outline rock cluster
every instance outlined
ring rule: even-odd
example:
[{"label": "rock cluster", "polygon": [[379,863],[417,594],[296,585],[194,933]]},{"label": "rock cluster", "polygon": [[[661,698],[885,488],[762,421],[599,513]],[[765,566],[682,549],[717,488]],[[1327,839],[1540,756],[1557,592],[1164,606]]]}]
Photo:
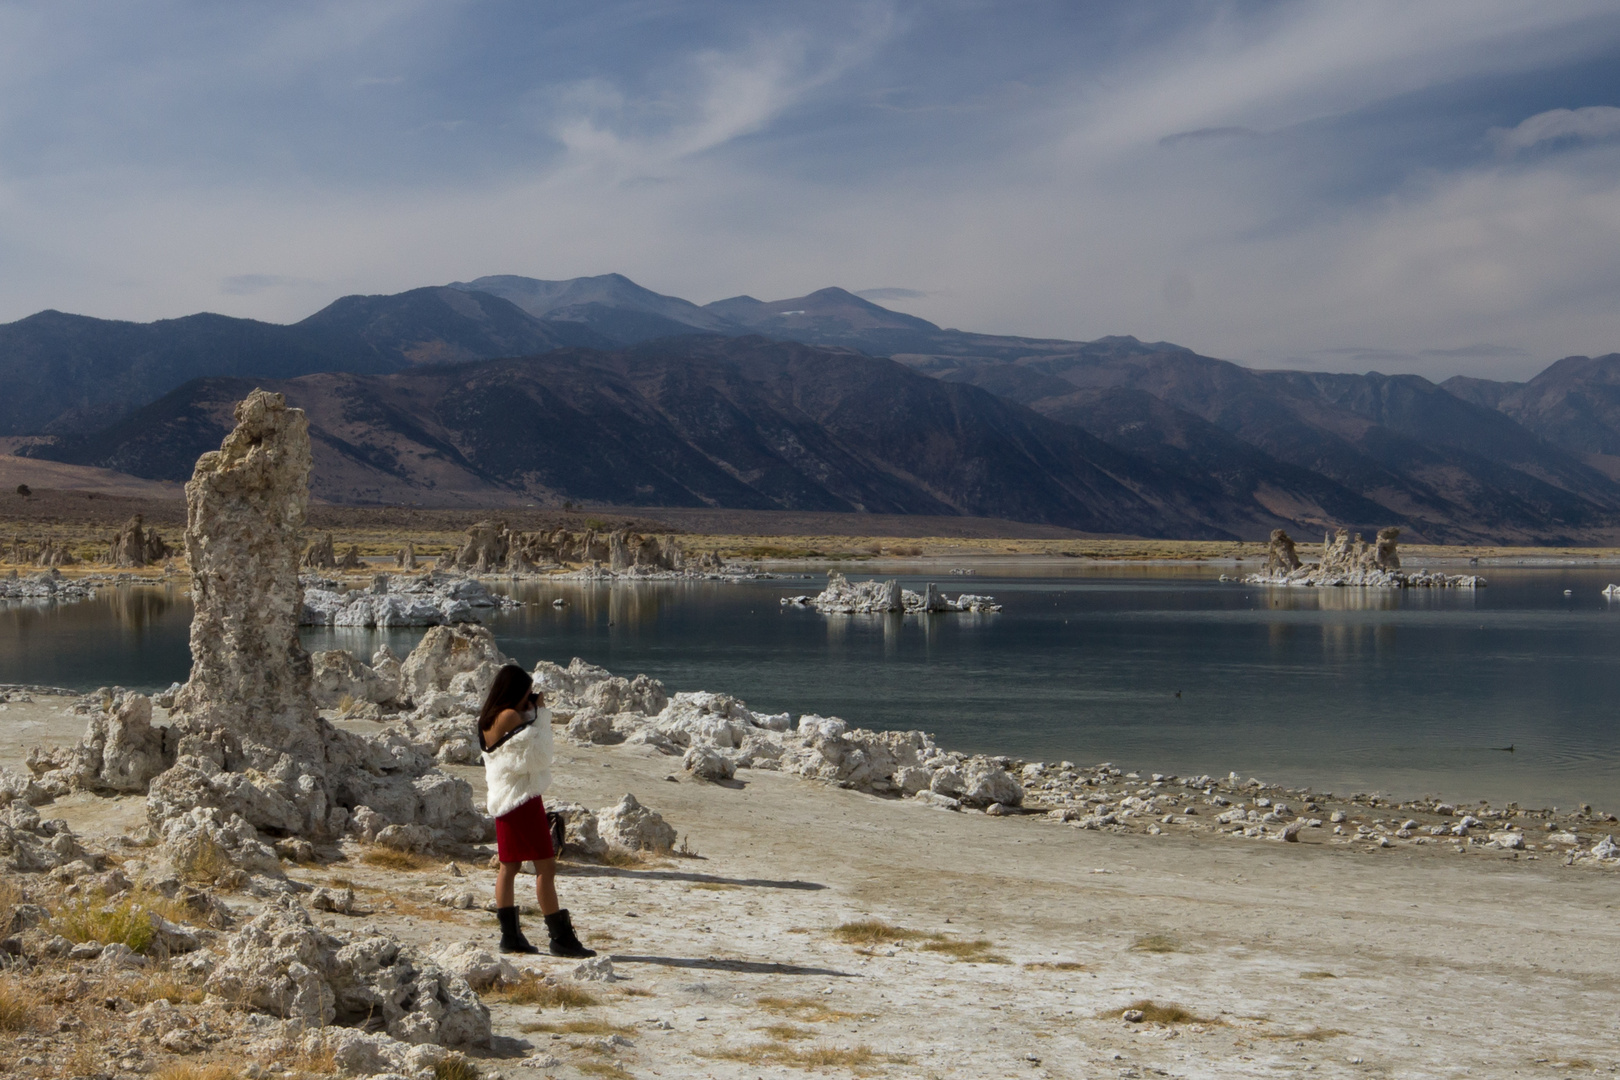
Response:
[{"label": "rock cluster", "polygon": [[1366,543],[1358,533],[1352,538],[1343,527],[1324,537],[1322,556],[1316,564],[1301,564],[1291,539],[1281,530],[1272,531],[1266,571],[1243,577],[1246,584],[1325,587],[1357,586],[1399,588],[1424,587],[1475,588],[1485,586],[1485,579],[1477,576],[1402,571],[1398,550],[1399,527],[1387,527],[1379,531],[1373,544]]},{"label": "rock cluster", "polygon": [[290,897],[281,896],[233,935],[207,978],[207,990],[236,1003],[319,1028],[336,1023],[347,1026],[378,1024],[391,1039],[408,1044],[434,1043],[443,1046],[487,1046],[491,1035],[490,1014],[468,982],[385,934],[345,935],[317,928],[306,910]]},{"label": "rock cluster", "polygon": [[96,584],[82,579],[66,579],[56,572],[42,573],[22,577],[14,571],[8,576],[0,579],[0,599],[14,599],[47,600],[65,602],[89,599],[96,594]]},{"label": "rock cluster", "polygon": [[519,602],[492,591],[476,579],[437,571],[413,578],[376,574],[369,589],[344,589],[340,583],[328,579],[306,578],[300,624],[383,628],[431,626],[479,621],[479,612],[521,606]]},{"label": "rock cluster", "polygon": [[47,540],[32,544],[20,537],[14,537],[10,545],[3,550],[4,560],[15,564],[51,567],[74,565],[79,562],[65,543]]},{"label": "rock cluster", "polygon": [[926,792],[931,801],[956,807],[1018,806],[1024,795],[1007,759],[944,752],[924,732],[880,732],[852,729],[840,718],[755,713],[733,696],[703,691],[666,695],[661,684],[642,675],[627,680],[576,658],[566,668],[544,661],[533,672],[537,684],[545,690],[554,721],[565,725],[567,736],[583,743],[647,745],[682,760],[683,768],[697,780],[728,781],[741,769],[769,769],[877,794],[915,797]]},{"label": "rock cluster", "polygon": [[462,547],[441,560],[441,567],[479,573],[526,573],[573,564],[599,564],[618,572],[647,571],[679,572],[687,566],[684,553],[673,537],[641,534],[625,530],[576,532],[561,528],[531,533],[514,532],[504,522],[484,521],[470,527]]},{"label": "rock cluster", "polygon": [[111,565],[117,567],[139,568],[161,562],[173,553],[155,530],[143,529],[143,517],[139,513],[130,519],[123,528],[110,541],[106,561]]},{"label": "rock cluster", "polygon": [[925,593],[921,594],[901,588],[896,580],[861,582],[853,585],[839,572],[829,571],[827,588],[817,596],[803,595],[782,598],[781,603],[785,605],[811,606],[824,613],[855,614],[892,613],[994,612],[1002,610],[993,597],[964,593],[953,600],[940,593],[933,584],[927,585]]},{"label": "rock cluster", "polygon": [[332,535],[329,531],[311,544],[303,556],[302,566],[312,569],[335,569],[338,563]]}]

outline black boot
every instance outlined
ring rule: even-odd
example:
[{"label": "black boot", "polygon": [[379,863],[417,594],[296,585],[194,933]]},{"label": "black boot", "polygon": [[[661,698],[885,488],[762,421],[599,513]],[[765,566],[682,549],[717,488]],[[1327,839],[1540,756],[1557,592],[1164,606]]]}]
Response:
[{"label": "black boot", "polygon": [[501,928],[500,952],[504,954],[538,954],[540,950],[529,942],[521,931],[519,923],[519,909],[515,906],[497,908],[496,912]]},{"label": "black boot", "polygon": [[569,958],[586,958],[595,956],[596,952],[584,946],[579,940],[572,926],[568,909],[562,909],[555,913],[544,916],[550,938],[549,950],[552,955]]}]

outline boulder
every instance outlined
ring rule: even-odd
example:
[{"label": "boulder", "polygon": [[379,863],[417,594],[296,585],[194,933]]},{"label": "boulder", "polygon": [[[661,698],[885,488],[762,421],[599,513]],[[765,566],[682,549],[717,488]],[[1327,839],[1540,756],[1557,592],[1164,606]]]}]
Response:
[{"label": "boulder", "polygon": [[693,746],[686,753],[682,762],[683,768],[697,779],[713,782],[731,780],[735,774],[735,766],[728,758],[717,751],[707,747]]},{"label": "boulder", "polygon": [[502,984],[518,981],[519,973],[514,965],[471,941],[461,941],[442,946],[431,954],[432,960],[445,970],[463,979],[473,990],[484,993]]},{"label": "boulder", "polygon": [[649,851],[666,853],[672,850],[677,838],[676,830],[665,822],[659,814],[641,805],[632,794],[626,794],[620,802],[613,807],[597,812],[598,831],[608,844],[634,851]]},{"label": "boulder", "polygon": [[457,625],[431,628],[400,666],[400,691],[414,702],[432,690],[448,690],[452,679],[458,675],[477,670],[481,665],[489,664],[496,668],[508,662],[497,646],[493,634],[485,627],[473,625]]},{"label": "boulder", "polygon": [[1021,785],[1012,775],[995,763],[976,758],[969,761],[962,772],[963,790],[959,797],[968,805],[983,807],[993,804],[1012,806],[1021,805],[1024,793]]},{"label": "boulder", "polygon": [[391,683],[344,648],[312,653],[312,692],[317,705],[327,708],[337,707],[347,698],[351,704],[366,703],[382,704],[391,701],[397,691],[397,678]]}]

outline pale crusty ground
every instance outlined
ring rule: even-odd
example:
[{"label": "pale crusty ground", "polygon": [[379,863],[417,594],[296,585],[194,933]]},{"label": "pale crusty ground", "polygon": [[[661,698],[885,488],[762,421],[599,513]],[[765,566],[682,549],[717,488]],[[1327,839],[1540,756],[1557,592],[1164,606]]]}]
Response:
[{"label": "pale crusty ground", "polygon": [[[528,1040],[563,1063],[538,1069],[514,1057],[479,1061],[485,1075],[775,1077],[808,1075],[804,1068],[716,1056],[757,1047],[868,1047],[877,1056],[859,1074],[902,1077],[1558,1076],[1620,1069],[1617,1027],[1620,877],[1538,860],[1453,855],[1446,846],[1375,851],[1188,835],[1118,836],[1027,819],[946,813],[763,772],[744,771],[740,788],[665,780],[679,764],[645,748],[582,748],[560,741],[552,796],[602,807],[629,791],[667,817],[700,855],[633,868],[568,866],[559,886],[579,929],[626,976],[594,1008],[538,1014],[533,1006],[493,1005],[499,1033]],[[373,914],[332,920],[385,926],[412,940],[496,939],[487,913],[449,911],[431,900],[452,878],[447,865],[415,873],[380,872],[353,861],[291,873],[314,884],[350,879]],[[986,940],[1005,963],[966,963],[903,944],[864,951],[831,939],[831,927],[868,916],[919,931]],[[83,721],[60,713],[65,699],[44,699],[0,713],[0,763],[16,765],[26,744],[77,738]],[[118,831],[143,818],[143,800],[74,797],[41,809],[83,831]],[[1130,1024],[1102,1015],[1141,999],[1182,1006],[1210,1023]],[[599,1050],[590,1034],[523,1032],[523,1026],[587,1020],[620,1026],[634,1046]],[[770,997],[808,1001],[848,1015],[799,1022],[761,1006]],[[1157,954],[1132,947],[1147,934],[1169,935],[1177,951]],[[807,1037],[778,1043],[762,1028],[785,1023]],[[525,966],[566,975],[573,964],[540,957]],[[466,865],[467,881],[487,890],[491,873]],[[482,790],[479,769],[454,769]],[[1030,966],[1081,963],[1079,971]]]}]

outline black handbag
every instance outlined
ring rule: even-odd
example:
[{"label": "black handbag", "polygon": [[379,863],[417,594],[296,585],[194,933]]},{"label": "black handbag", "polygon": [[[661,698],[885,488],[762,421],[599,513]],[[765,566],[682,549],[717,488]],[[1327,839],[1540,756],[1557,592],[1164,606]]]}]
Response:
[{"label": "black handbag", "polygon": [[566,820],[560,812],[547,811],[547,820],[553,844],[555,856],[560,857],[564,854],[566,843]]}]

